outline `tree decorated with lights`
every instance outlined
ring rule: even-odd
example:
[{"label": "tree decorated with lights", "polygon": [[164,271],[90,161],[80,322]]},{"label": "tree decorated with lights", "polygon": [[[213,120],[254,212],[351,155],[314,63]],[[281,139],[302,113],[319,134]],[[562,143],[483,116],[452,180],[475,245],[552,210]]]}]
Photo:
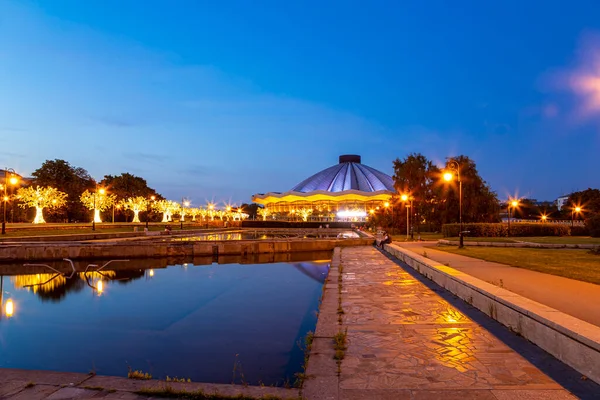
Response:
[{"label": "tree decorated with lights", "polygon": [[134,218],[132,222],[140,222],[139,216],[139,212],[144,210],[148,207],[149,200],[142,196],[137,196],[122,200],[119,204],[126,210],[132,210],[134,213]]},{"label": "tree decorated with lights", "polygon": [[188,214],[192,217],[192,221],[195,222],[196,220],[196,216],[201,215],[201,209],[199,208],[189,208],[188,210]]},{"label": "tree decorated with lights", "polygon": [[266,220],[269,215],[271,215],[271,214],[270,210],[266,207],[262,208],[259,208],[257,211],[258,214],[262,216],[264,222],[265,219]]},{"label": "tree decorated with lights", "polygon": [[43,216],[43,209],[48,208],[50,209],[62,207],[66,204],[67,194],[52,187],[35,187],[19,188],[17,191],[16,197],[21,203],[18,205],[23,208],[27,208],[36,207],[36,214],[33,223],[36,224],[45,223]]},{"label": "tree decorated with lights", "polygon": [[103,188],[95,192],[93,192],[86,190],[81,194],[80,199],[84,206],[90,210],[94,210],[94,223],[101,223],[100,211],[101,212],[108,210],[116,201],[116,195],[112,194],[106,194]]},{"label": "tree decorated with lights", "polygon": [[302,218],[305,223],[307,221],[309,216],[312,215],[313,211],[313,209],[309,208],[300,208],[302,209],[298,209],[297,212]]},{"label": "tree decorated with lights", "polygon": [[188,215],[189,211],[190,202],[186,200],[185,199],[182,203],[177,205],[177,212],[180,216],[180,220],[183,222],[185,220],[185,216]]},{"label": "tree decorated with lights", "polygon": [[169,200],[160,200],[153,203],[154,210],[163,214],[162,222],[171,222],[173,213],[178,209],[179,205],[175,201]]}]

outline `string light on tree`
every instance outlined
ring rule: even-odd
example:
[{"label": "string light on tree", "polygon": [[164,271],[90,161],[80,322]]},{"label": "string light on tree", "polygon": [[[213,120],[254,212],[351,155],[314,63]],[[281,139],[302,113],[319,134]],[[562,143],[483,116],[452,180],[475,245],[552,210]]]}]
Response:
[{"label": "string light on tree", "polygon": [[149,200],[142,196],[137,196],[131,198],[125,199],[120,202],[120,205],[126,210],[132,210],[134,213],[134,218],[132,222],[137,223],[141,222],[139,216],[140,211],[145,210],[149,201]]},{"label": "string light on tree", "polygon": [[94,211],[94,223],[102,223],[101,217],[99,213],[107,210],[112,207],[116,200],[116,195],[112,194],[107,194],[105,189],[101,188],[97,192],[91,192],[87,190],[81,194],[80,199],[84,206],[89,209]]},{"label": "string light on tree", "polygon": [[38,187],[34,188],[30,187],[18,189],[16,198],[22,202],[18,205],[23,208],[27,208],[36,207],[36,214],[33,223],[36,224],[45,223],[43,212],[44,208],[53,209],[61,207],[66,204],[67,194],[51,187]]}]

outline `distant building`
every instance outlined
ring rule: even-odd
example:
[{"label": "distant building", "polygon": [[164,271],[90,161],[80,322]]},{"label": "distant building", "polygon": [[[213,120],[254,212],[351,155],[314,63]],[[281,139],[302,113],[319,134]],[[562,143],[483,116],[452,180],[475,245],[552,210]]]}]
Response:
[{"label": "distant building", "polygon": [[567,194],[559,197],[555,200],[555,203],[560,211],[561,211],[565,204],[568,200],[571,194]]},{"label": "distant building", "polygon": [[339,159],[339,163],[317,173],[303,181],[285,193],[271,192],[264,194],[257,194],[253,195],[253,201],[264,206],[270,213],[270,219],[286,220],[337,221],[365,221],[371,213],[388,206],[395,191],[392,177],[382,172],[361,163],[361,157],[357,155],[341,155]]}]

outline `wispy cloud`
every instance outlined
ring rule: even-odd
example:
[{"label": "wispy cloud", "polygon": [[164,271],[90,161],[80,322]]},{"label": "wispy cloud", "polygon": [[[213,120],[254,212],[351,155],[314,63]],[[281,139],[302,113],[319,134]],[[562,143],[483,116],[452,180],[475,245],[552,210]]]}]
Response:
[{"label": "wispy cloud", "polygon": [[93,120],[104,125],[112,126],[110,127],[127,128],[132,127],[138,125],[132,121],[125,118],[120,117],[108,116],[104,116],[100,117],[92,117]]}]

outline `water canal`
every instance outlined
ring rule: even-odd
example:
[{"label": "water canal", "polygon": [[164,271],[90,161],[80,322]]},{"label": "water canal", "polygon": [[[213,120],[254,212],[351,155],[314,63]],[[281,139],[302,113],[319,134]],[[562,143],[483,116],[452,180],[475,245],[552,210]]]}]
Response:
[{"label": "water canal", "polygon": [[[109,265],[102,274],[95,272],[82,273],[89,262],[76,262],[77,272],[70,278],[39,267],[23,268],[22,264],[0,266],[0,280],[2,287],[2,317],[0,321],[0,367],[80,372],[107,375],[126,376],[129,368],[150,373],[156,378],[183,377],[198,382],[266,384],[294,384],[294,374],[302,370],[303,354],[298,344],[308,332],[315,329],[320,292],[329,267],[330,253],[302,253],[289,260],[266,263],[232,257],[223,260],[197,259],[183,263],[166,260],[135,260]],[[66,264],[56,262],[51,265],[65,270]],[[14,271],[27,271],[17,276]]]}]

